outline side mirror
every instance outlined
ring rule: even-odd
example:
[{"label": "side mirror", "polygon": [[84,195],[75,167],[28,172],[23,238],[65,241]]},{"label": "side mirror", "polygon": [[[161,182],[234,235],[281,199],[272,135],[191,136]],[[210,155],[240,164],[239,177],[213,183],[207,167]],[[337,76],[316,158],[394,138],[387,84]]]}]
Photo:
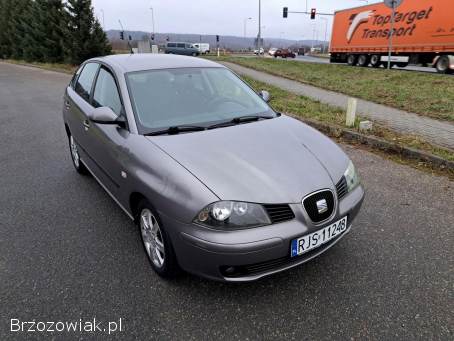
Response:
[{"label": "side mirror", "polygon": [[112,109],[108,107],[99,107],[95,109],[94,109],[90,115],[89,116],[90,121],[100,124],[115,124],[120,126],[121,127],[125,128],[126,126],[126,122],[125,118],[114,113]]},{"label": "side mirror", "polygon": [[270,101],[271,97],[268,91],[264,90],[262,90],[259,92],[259,96],[262,97],[263,100],[268,103]]}]

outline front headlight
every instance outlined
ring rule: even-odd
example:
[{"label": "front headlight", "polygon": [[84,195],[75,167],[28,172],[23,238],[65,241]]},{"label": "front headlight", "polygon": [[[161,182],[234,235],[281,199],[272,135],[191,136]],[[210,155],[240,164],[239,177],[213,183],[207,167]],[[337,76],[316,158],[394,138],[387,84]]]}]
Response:
[{"label": "front headlight", "polygon": [[219,201],[209,205],[202,210],[200,212],[194,220],[195,223],[209,227],[228,228],[247,228],[267,225],[272,224],[263,206],[259,204],[233,201]]},{"label": "front headlight", "polygon": [[344,176],[346,180],[347,184],[347,189],[349,193],[351,191],[359,185],[360,181],[355,168],[352,162],[350,161],[346,171],[345,170]]}]

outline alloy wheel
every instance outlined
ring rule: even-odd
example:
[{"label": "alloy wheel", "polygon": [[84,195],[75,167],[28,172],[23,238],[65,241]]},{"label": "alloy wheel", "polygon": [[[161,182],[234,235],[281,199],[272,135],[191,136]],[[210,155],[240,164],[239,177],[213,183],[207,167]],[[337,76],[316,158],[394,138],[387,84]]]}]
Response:
[{"label": "alloy wheel", "polygon": [[79,155],[77,146],[74,140],[72,134],[70,137],[70,147],[72,159],[76,168],[79,168],[80,164],[80,157]]},{"label": "alloy wheel", "polygon": [[161,268],[164,266],[165,258],[165,254],[164,239],[158,222],[156,218],[150,210],[145,208],[141,211],[140,220],[140,226],[142,238],[146,251],[149,257],[152,262],[157,268]]}]

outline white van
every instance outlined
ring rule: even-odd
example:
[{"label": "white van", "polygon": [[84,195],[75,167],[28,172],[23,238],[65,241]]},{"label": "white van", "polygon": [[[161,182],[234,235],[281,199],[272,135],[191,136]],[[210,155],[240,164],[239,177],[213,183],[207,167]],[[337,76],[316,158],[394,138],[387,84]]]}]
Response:
[{"label": "white van", "polygon": [[200,54],[206,54],[210,52],[210,45],[207,43],[194,43],[193,46],[199,50]]}]

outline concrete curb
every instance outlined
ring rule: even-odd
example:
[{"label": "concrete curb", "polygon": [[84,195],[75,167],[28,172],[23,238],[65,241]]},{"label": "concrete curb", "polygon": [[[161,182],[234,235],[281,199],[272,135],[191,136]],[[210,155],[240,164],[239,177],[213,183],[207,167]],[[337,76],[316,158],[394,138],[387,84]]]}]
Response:
[{"label": "concrete curb", "polygon": [[454,171],[454,162],[426,152],[407,147],[403,147],[399,145],[374,136],[369,136],[350,129],[335,125],[321,122],[306,118],[302,118],[292,114],[285,114],[299,120],[328,135],[334,137],[342,138],[346,140],[362,144],[389,153],[399,155],[405,158],[428,163],[437,168],[451,170],[449,171]]}]

